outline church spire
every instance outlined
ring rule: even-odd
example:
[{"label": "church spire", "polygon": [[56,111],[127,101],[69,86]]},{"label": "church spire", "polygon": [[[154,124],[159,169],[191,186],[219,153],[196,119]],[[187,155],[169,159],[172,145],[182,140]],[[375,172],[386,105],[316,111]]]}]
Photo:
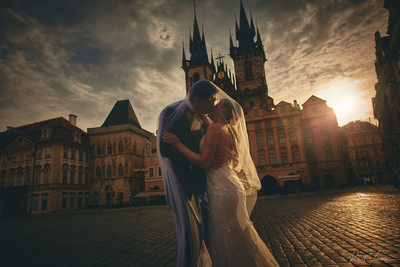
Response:
[{"label": "church spire", "polygon": [[184,46],[184,42],[182,42],[182,68],[185,68],[186,66],[186,58]]},{"label": "church spire", "polygon": [[200,32],[197,20],[195,5],[194,6],[194,13],[193,34],[193,39],[191,36],[190,51],[191,55],[190,59],[191,63],[196,65],[207,64],[209,63],[208,58],[205,40],[204,34],[204,30],[202,30],[202,35],[200,35]]},{"label": "church spire", "polygon": [[[236,38],[238,46],[236,48],[230,39],[230,55],[233,59],[240,55],[247,55],[251,54],[256,55],[261,55],[264,61],[266,61],[265,54],[258,29],[258,25],[256,30],[251,12],[250,13],[250,24],[246,14],[242,0],[240,0],[240,10],[239,27],[236,16],[235,17],[236,34]],[[257,41],[253,40],[257,34]]]}]

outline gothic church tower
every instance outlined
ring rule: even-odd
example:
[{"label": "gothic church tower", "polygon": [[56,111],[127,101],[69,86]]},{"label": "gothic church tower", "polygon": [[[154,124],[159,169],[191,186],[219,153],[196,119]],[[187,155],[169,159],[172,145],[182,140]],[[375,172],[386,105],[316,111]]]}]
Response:
[{"label": "gothic church tower", "polygon": [[[230,36],[230,57],[233,59],[237,86],[237,98],[241,105],[245,113],[255,105],[258,105],[265,109],[270,110],[273,105],[273,99],[268,96],[268,88],[265,75],[264,64],[266,62],[266,58],[258,27],[256,31],[252,17],[250,17],[250,23],[248,22],[242,1],[240,1],[240,18],[239,27],[236,20],[236,34],[237,46],[235,46],[232,40],[232,36]],[[253,40],[256,36],[256,41]]]},{"label": "gothic church tower", "polygon": [[204,79],[212,80],[214,76],[215,72],[215,67],[212,54],[211,57],[211,63],[209,62],[204,34],[203,30],[201,37],[196,16],[196,12],[194,9],[193,38],[190,34],[190,39],[189,48],[191,55],[189,60],[186,59],[185,51],[183,46],[182,61],[182,68],[185,72],[186,92],[190,89],[193,84],[199,80]]}]

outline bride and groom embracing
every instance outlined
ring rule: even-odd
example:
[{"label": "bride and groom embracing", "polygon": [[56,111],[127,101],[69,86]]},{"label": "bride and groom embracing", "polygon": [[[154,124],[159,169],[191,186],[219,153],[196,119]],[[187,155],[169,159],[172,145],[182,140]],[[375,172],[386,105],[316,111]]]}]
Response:
[{"label": "bride and groom embracing", "polygon": [[167,106],[160,114],[157,136],[158,153],[162,171],[167,203],[174,216],[176,226],[178,245],[177,266],[279,266],[279,265],[254,228],[250,216],[257,198],[257,192],[261,187],[254,163],[251,158],[245,120],[241,106],[209,80],[200,80],[192,86],[185,99]]}]

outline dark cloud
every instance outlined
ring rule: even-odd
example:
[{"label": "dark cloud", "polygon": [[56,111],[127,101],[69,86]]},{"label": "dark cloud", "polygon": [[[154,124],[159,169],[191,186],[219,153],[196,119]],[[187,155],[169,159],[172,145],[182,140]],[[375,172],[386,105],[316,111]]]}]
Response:
[{"label": "dark cloud", "polygon": [[[193,7],[191,1],[166,0],[144,1],[107,0],[65,1],[24,1],[10,0],[1,5],[0,12],[0,107],[0,123],[4,130],[7,125],[16,126],[32,122],[74,113],[78,115],[78,124],[83,128],[100,126],[117,100],[129,98],[143,127],[151,131],[155,131],[157,116],[164,106],[183,97],[185,93],[184,76],[181,66],[182,41],[188,56],[189,28],[193,27]],[[298,99],[300,103],[331,80],[343,78],[359,81],[368,96],[373,96],[373,86],[376,80],[374,69],[374,32],[378,29],[385,33],[387,18],[382,1],[361,1],[250,0],[243,1],[249,17],[251,12],[254,21],[259,27],[268,59],[266,66],[267,81],[271,95],[276,101]],[[229,57],[229,28],[234,34],[235,16],[239,16],[239,1],[196,1],[197,18],[200,25],[204,30],[209,53],[212,45],[214,56],[221,54],[225,56],[225,61],[233,71],[233,65]]]}]

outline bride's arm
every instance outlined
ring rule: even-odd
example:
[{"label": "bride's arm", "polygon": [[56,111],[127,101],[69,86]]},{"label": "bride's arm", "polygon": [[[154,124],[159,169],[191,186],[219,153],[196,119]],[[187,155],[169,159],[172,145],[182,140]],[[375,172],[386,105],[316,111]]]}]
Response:
[{"label": "bride's arm", "polygon": [[208,168],[213,160],[215,153],[216,148],[221,131],[221,127],[216,124],[211,124],[208,128],[202,153],[200,154],[194,152],[184,145],[180,141],[174,134],[167,132],[163,134],[163,140],[171,145],[175,147],[179,150],[188,158],[190,162],[202,168]]}]

